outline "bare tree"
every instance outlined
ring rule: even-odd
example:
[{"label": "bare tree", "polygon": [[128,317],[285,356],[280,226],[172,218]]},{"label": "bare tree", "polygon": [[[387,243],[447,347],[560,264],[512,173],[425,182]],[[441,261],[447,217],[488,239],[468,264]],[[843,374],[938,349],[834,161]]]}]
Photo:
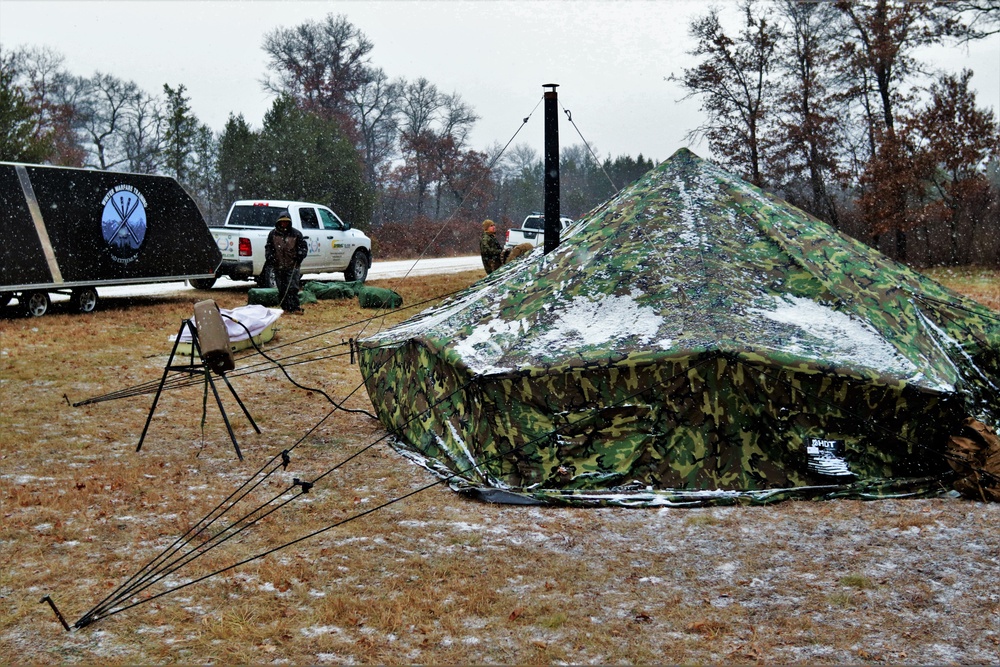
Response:
[{"label": "bare tree", "polygon": [[400,113],[402,125],[401,147],[408,164],[408,172],[414,180],[416,200],[416,217],[423,215],[423,205],[430,183],[434,180],[433,165],[430,156],[434,149],[433,145],[437,138],[432,131],[432,126],[444,102],[444,98],[435,85],[425,78],[421,77],[406,85],[400,106]]},{"label": "bare tree", "polygon": [[405,87],[400,106],[403,132],[410,137],[416,137],[430,130],[438,112],[444,104],[444,97],[435,85],[425,78],[421,77],[415,81],[408,83]]},{"label": "bare tree", "polygon": [[125,135],[128,125],[132,108],[141,93],[135,82],[121,80],[112,75],[97,72],[91,79],[78,79],[82,94],[79,107],[82,121],[81,130],[90,146],[88,159],[85,166],[108,170],[125,165],[128,160],[125,148]]},{"label": "bare tree", "polygon": [[837,226],[838,222],[837,208],[829,192],[828,181],[839,171],[837,156],[838,121],[830,76],[835,60],[838,13],[831,4],[814,2],[810,0],[782,0],[779,10],[786,21],[786,38],[777,61],[781,76],[777,85],[776,126],[773,153],[769,160],[769,172],[790,201]]},{"label": "bare tree", "polygon": [[[399,108],[402,152],[407,163],[404,173],[414,180],[416,200],[416,216],[424,215],[423,202],[431,188],[435,186],[436,213],[440,213],[442,204],[442,192],[446,187],[457,199],[463,199],[468,189],[468,174],[475,172],[480,173],[486,160],[485,155],[465,150],[470,131],[479,117],[458,93],[447,95],[440,92],[436,85],[422,77],[405,85]],[[458,186],[459,178],[466,184]]]},{"label": "bare tree", "polygon": [[472,106],[466,103],[456,91],[450,95],[444,96],[441,100],[442,106],[439,135],[451,137],[455,143],[456,147],[460,149],[464,148],[467,142],[469,132],[480,118],[475,112]]},{"label": "bare tree", "polygon": [[383,69],[379,68],[371,71],[366,82],[352,92],[351,97],[362,140],[367,181],[372,185],[376,184],[383,169],[396,153],[399,134],[399,106],[405,83],[400,79],[390,81]]},{"label": "bare tree", "polygon": [[459,94],[455,92],[441,97],[442,104],[438,125],[434,132],[437,139],[432,156],[439,181],[436,192],[437,210],[440,215],[442,192],[446,187],[459,205],[473,187],[475,178],[470,178],[469,174],[474,171],[482,175],[488,163],[485,154],[476,153],[473,160],[473,151],[465,151],[469,132],[479,118],[472,107],[462,100]]},{"label": "bare tree", "polygon": [[894,133],[897,109],[906,98],[901,88],[908,77],[920,71],[920,65],[913,56],[914,49],[927,44],[938,43],[944,36],[960,34],[960,25],[951,13],[947,2],[908,2],[904,0],[838,0],[836,6],[849,20],[850,30],[843,53],[850,61],[860,79],[855,93],[865,96],[873,94],[877,97],[876,105],[871,105],[872,111],[871,124],[876,127],[880,124],[883,131],[890,136]]},{"label": "bare tree", "polygon": [[143,91],[137,90],[127,109],[122,144],[126,160],[126,170],[137,173],[157,173],[162,164],[164,155],[163,151],[166,126],[161,101]]},{"label": "bare tree", "polygon": [[517,175],[531,170],[540,159],[538,151],[528,144],[522,143],[516,144],[506,153],[502,162],[512,174]]},{"label": "bare tree", "polygon": [[960,19],[967,20],[964,33],[960,37],[961,42],[987,38],[994,35],[1000,34],[1000,0],[957,0],[951,4],[951,9]]},{"label": "bare tree", "polygon": [[[990,189],[985,173],[988,162],[1000,158],[1000,131],[992,111],[977,107],[975,94],[969,85],[973,72],[965,69],[959,76],[944,75],[930,87],[931,101],[912,117],[913,128],[920,141],[918,161],[928,164],[926,177],[932,185],[933,198],[923,213],[941,219],[948,231],[951,264],[960,264],[960,252],[963,246],[968,247],[975,236],[980,216],[967,214],[977,200],[983,200]],[[965,218],[969,223],[969,237],[964,244],[959,233],[959,223]]]},{"label": "bare tree", "polygon": [[321,22],[308,21],[292,28],[277,28],[265,35],[263,48],[269,57],[268,67],[274,74],[263,82],[264,88],[277,94],[287,94],[304,109],[345,121],[350,118],[354,109],[351,99],[353,93],[367,82],[372,72],[369,66],[369,56],[374,44],[343,15],[328,14]]},{"label": "bare tree", "polygon": [[13,53],[21,80],[19,84],[26,92],[29,104],[36,110],[37,124],[35,132],[35,139],[45,138],[50,144],[50,150],[45,159],[53,164],[78,167],[84,165],[85,151],[76,133],[79,123],[77,105],[80,89],[75,80],[64,67],[65,59],[61,54],[47,47],[23,47]]},{"label": "bare tree", "polygon": [[35,108],[31,105],[18,81],[17,53],[0,51],[0,160],[36,162],[42,161],[51,149],[51,141],[47,135],[39,133],[39,119]]},{"label": "bare tree", "polygon": [[691,96],[699,95],[708,120],[689,134],[691,138],[706,137],[712,150],[729,166],[739,170],[755,185],[764,185],[762,153],[765,145],[762,132],[773,93],[773,84],[769,76],[774,65],[780,32],[771,20],[770,12],[756,0],[745,0],[741,6],[745,27],[733,38],[722,27],[717,9],[710,9],[708,14],[694,20],[690,27],[690,33],[698,42],[691,54],[702,59],[696,67],[684,70],[682,77],[671,75],[670,79],[681,82]]},{"label": "bare tree", "polygon": [[908,2],[904,0],[838,0],[836,7],[847,18],[849,28],[841,51],[853,77],[853,84],[846,92],[864,106],[871,153],[860,182],[865,191],[859,200],[877,247],[881,233],[893,232],[895,237],[895,257],[906,260],[906,230],[909,225],[905,212],[917,182],[912,173],[906,173],[911,167],[904,140],[896,134],[896,115],[910,97],[903,84],[922,69],[912,53],[917,47],[938,42],[947,36],[960,34],[961,26],[946,2]]}]

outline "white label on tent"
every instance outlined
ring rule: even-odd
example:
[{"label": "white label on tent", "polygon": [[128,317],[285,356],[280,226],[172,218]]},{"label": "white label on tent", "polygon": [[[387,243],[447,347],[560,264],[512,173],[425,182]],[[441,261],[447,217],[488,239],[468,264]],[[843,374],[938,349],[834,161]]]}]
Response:
[{"label": "white label on tent", "polygon": [[834,440],[811,438],[806,448],[808,456],[808,468],[812,471],[825,476],[841,477],[855,475],[849,470],[847,462],[843,457],[844,449],[844,443],[840,440]]}]

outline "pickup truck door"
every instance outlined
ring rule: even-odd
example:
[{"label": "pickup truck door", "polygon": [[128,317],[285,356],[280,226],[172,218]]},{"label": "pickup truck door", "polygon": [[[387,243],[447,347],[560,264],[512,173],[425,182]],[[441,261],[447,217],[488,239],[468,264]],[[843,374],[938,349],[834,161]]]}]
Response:
[{"label": "pickup truck door", "polygon": [[350,259],[351,248],[345,247],[345,232],[347,227],[334,212],[321,208],[318,210],[324,232],[323,237],[323,242],[329,255],[328,268],[336,270],[346,267]]},{"label": "pickup truck door", "polygon": [[309,249],[308,254],[301,267],[302,273],[314,273],[323,270],[329,262],[325,252],[324,234],[320,227],[320,223],[315,208],[309,207],[299,207],[298,213],[301,226],[300,230],[304,236]]}]

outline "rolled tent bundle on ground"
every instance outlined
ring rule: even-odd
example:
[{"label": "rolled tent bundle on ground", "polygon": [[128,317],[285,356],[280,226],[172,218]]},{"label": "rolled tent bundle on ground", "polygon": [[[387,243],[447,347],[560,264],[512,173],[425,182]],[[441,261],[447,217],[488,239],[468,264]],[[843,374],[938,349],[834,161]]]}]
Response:
[{"label": "rolled tent bundle on ground", "polygon": [[363,283],[356,281],[310,281],[304,284],[302,289],[313,293],[318,300],[337,299],[347,299],[357,297],[359,290],[365,287]]},{"label": "rolled tent bundle on ground", "polygon": [[888,258],[683,149],[565,232],[562,246],[545,256],[538,249],[435,307],[361,342],[360,362],[375,409],[404,452],[449,479],[454,488],[502,501],[592,504],[697,504],[770,501],[791,497],[876,497],[939,492],[952,474],[945,448],[968,415],[995,429],[1000,421],[1000,316]]}]

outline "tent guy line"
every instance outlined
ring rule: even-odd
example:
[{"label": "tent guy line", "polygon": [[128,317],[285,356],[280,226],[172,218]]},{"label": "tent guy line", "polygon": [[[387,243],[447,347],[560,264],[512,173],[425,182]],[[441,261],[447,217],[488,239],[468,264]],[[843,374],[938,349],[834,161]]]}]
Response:
[{"label": "tent guy line", "polygon": [[[307,483],[295,478],[292,484],[266,502],[249,511],[187,553],[172,561],[165,562],[224,515],[280,468],[287,469],[291,450],[322,425],[337,409],[333,409],[292,447],[275,456],[205,517],[193,526],[173,544],[77,621],[72,627],[79,629],[91,624],[267,556],[387,507],[467,473],[489,461],[473,462],[465,469],[442,475],[434,482],[278,546],[151,596],[116,609],[116,605],[147,589],[217,547],[232,539],[307,493],[319,482],[376,445],[394,436],[388,432]],[[623,398],[615,405],[620,406],[670,383],[682,375],[689,375],[715,358],[707,354],[703,359],[664,381],[662,385],[646,386]],[[495,456],[499,458],[543,441],[549,440],[560,432],[578,424],[564,424],[537,438]],[[733,354],[729,359],[750,371],[760,372],[774,381],[792,386],[788,381],[755,367],[749,367]],[[272,464],[273,468],[216,516],[211,516]],[[438,405],[452,399],[455,394],[466,389],[478,379],[475,375],[462,387],[438,401]],[[258,514],[297,487],[300,491],[262,514]],[[912,445],[949,458],[946,453],[927,448],[918,442],[912,441]],[[818,492],[829,490],[836,495],[837,485],[813,487]],[[987,477],[999,481],[997,477],[984,470],[975,470]],[[412,419],[421,418],[434,409],[433,405]],[[768,496],[781,490],[759,494],[766,504]],[[595,410],[589,417],[596,419],[599,415]],[[826,402],[822,397],[812,396],[818,400]],[[875,422],[875,428],[883,428]],[[152,565],[152,570],[143,574]]]},{"label": "tent guy line", "polygon": [[[310,482],[301,482],[296,478],[290,487],[235,521],[179,559],[166,564],[162,562],[181,549],[206,530],[244,498],[277,471],[278,467],[286,470],[290,460],[290,453],[338,410],[346,411],[342,404],[363,386],[363,381],[349,393],[340,404],[330,401],[335,406],[328,413],[293,445],[280,453],[281,463],[276,463],[280,455],[275,455],[239,487],[163,552],[147,564],[77,621],[74,627],[81,628],[110,614],[104,613],[115,605],[154,584],[197,557],[229,540],[299,496],[294,496],[265,514],[255,519],[208,548],[203,548],[249,517],[260,511],[295,487],[302,488],[300,495],[308,492],[315,483],[349,462],[375,445],[391,436],[390,432],[359,450]],[[216,516],[212,516],[273,463],[273,468]],[[263,353],[251,336],[250,341],[259,354]],[[59,614],[50,598],[49,605]],[[113,614],[125,610],[120,608]]]},{"label": "tent guy line", "polygon": [[560,101],[560,106],[570,123],[576,131],[578,135],[597,165],[599,165],[601,172],[606,176],[616,195],[622,188],[616,184],[610,176],[599,158],[594,152],[589,142],[586,140],[573,119],[570,110],[566,109]]},{"label": "tent guy line", "polygon": [[[154,380],[100,395],[69,404],[73,407],[79,407],[91,404],[154,393],[160,381]],[[350,345],[349,340],[313,348],[280,358],[286,367],[350,355],[350,352],[300,360],[288,363],[290,359]],[[340,332],[347,329],[368,323],[372,320],[384,317],[384,314],[377,313],[370,317],[355,321],[335,328],[269,347],[270,352],[305,342],[323,336]],[[272,370],[276,361],[266,360],[239,367],[227,374],[230,379]],[[182,388],[201,385],[201,381],[185,375],[179,375],[165,384],[164,389]],[[398,310],[407,310],[421,307],[456,294],[460,289],[446,294],[427,299],[411,305],[404,306]],[[255,355],[266,356],[255,351],[242,356],[244,359]]]},{"label": "tent guy line", "polygon": [[[116,609],[115,605],[132,597],[213,549],[223,544],[308,492],[317,483],[376,445],[393,437],[394,433],[388,432],[316,477],[304,489],[301,481],[296,478],[294,483],[268,501],[251,510],[178,559],[166,564],[156,564],[169,552],[177,553],[176,545],[185,546],[230,510],[241,500],[285,464],[279,462],[248,490],[237,498],[223,511],[211,519],[212,515],[269,466],[288,454],[307,437],[308,433],[291,447],[274,457],[213,510],[193,526],[180,538],[74,623],[72,628],[81,629],[95,622],[157,599],[305,541],[352,521],[364,517],[449,481],[482,464],[473,462],[468,469],[439,477],[433,482],[371,508],[340,520],[325,527],[192,580]],[[570,427],[567,423],[531,442],[527,442],[502,454],[507,455],[547,439]],[[303,489],[257,518],[249,519],[295,488]],[[647,386],[622,399],[619,403],[624,404],[648,392],[656,390],[658,386]],[[682,371],[678,376],[692,372],[712,359],[708,357]],[[313,432],[334,413],[334,409],[309,431]],[[463,390],[476,381],[474,377],[452,394]],[[436,405],[431,405],[422,413],[412,418],[417,419],[431,411]],[[438,403],[450,400],[450,395],[441,399]],[[143,575],[142,573],[153,565],[153,570]],[[665,383],[673,381],[676,377],[666,378]],[[245,520],[244,524],[235,531],[231,531]],[[169,570],[157,570],[161,565]]]},{"label": "tent guy line", "polygon": [[[454,211],[443,220],[434,236],[429,240],[414,262],[413,266],[423,259],[433,244],[441,235],[457,218],[458,213],[463,210],[466,203],[491,174],[496,165],[514,140],[528,122],[544,99],[543,95],[528,115],[523,118],[521,123],[504,146],[496,155],[480,177],[468,191]],[[408,279],[411,271],[407,271],[402,277],[390,285],[390,289],[394,289]],[[376,316],[367,321],[361,331],[356,335],[360,338],[369,323],[385,310],[385,305],[377,311]]]}]

